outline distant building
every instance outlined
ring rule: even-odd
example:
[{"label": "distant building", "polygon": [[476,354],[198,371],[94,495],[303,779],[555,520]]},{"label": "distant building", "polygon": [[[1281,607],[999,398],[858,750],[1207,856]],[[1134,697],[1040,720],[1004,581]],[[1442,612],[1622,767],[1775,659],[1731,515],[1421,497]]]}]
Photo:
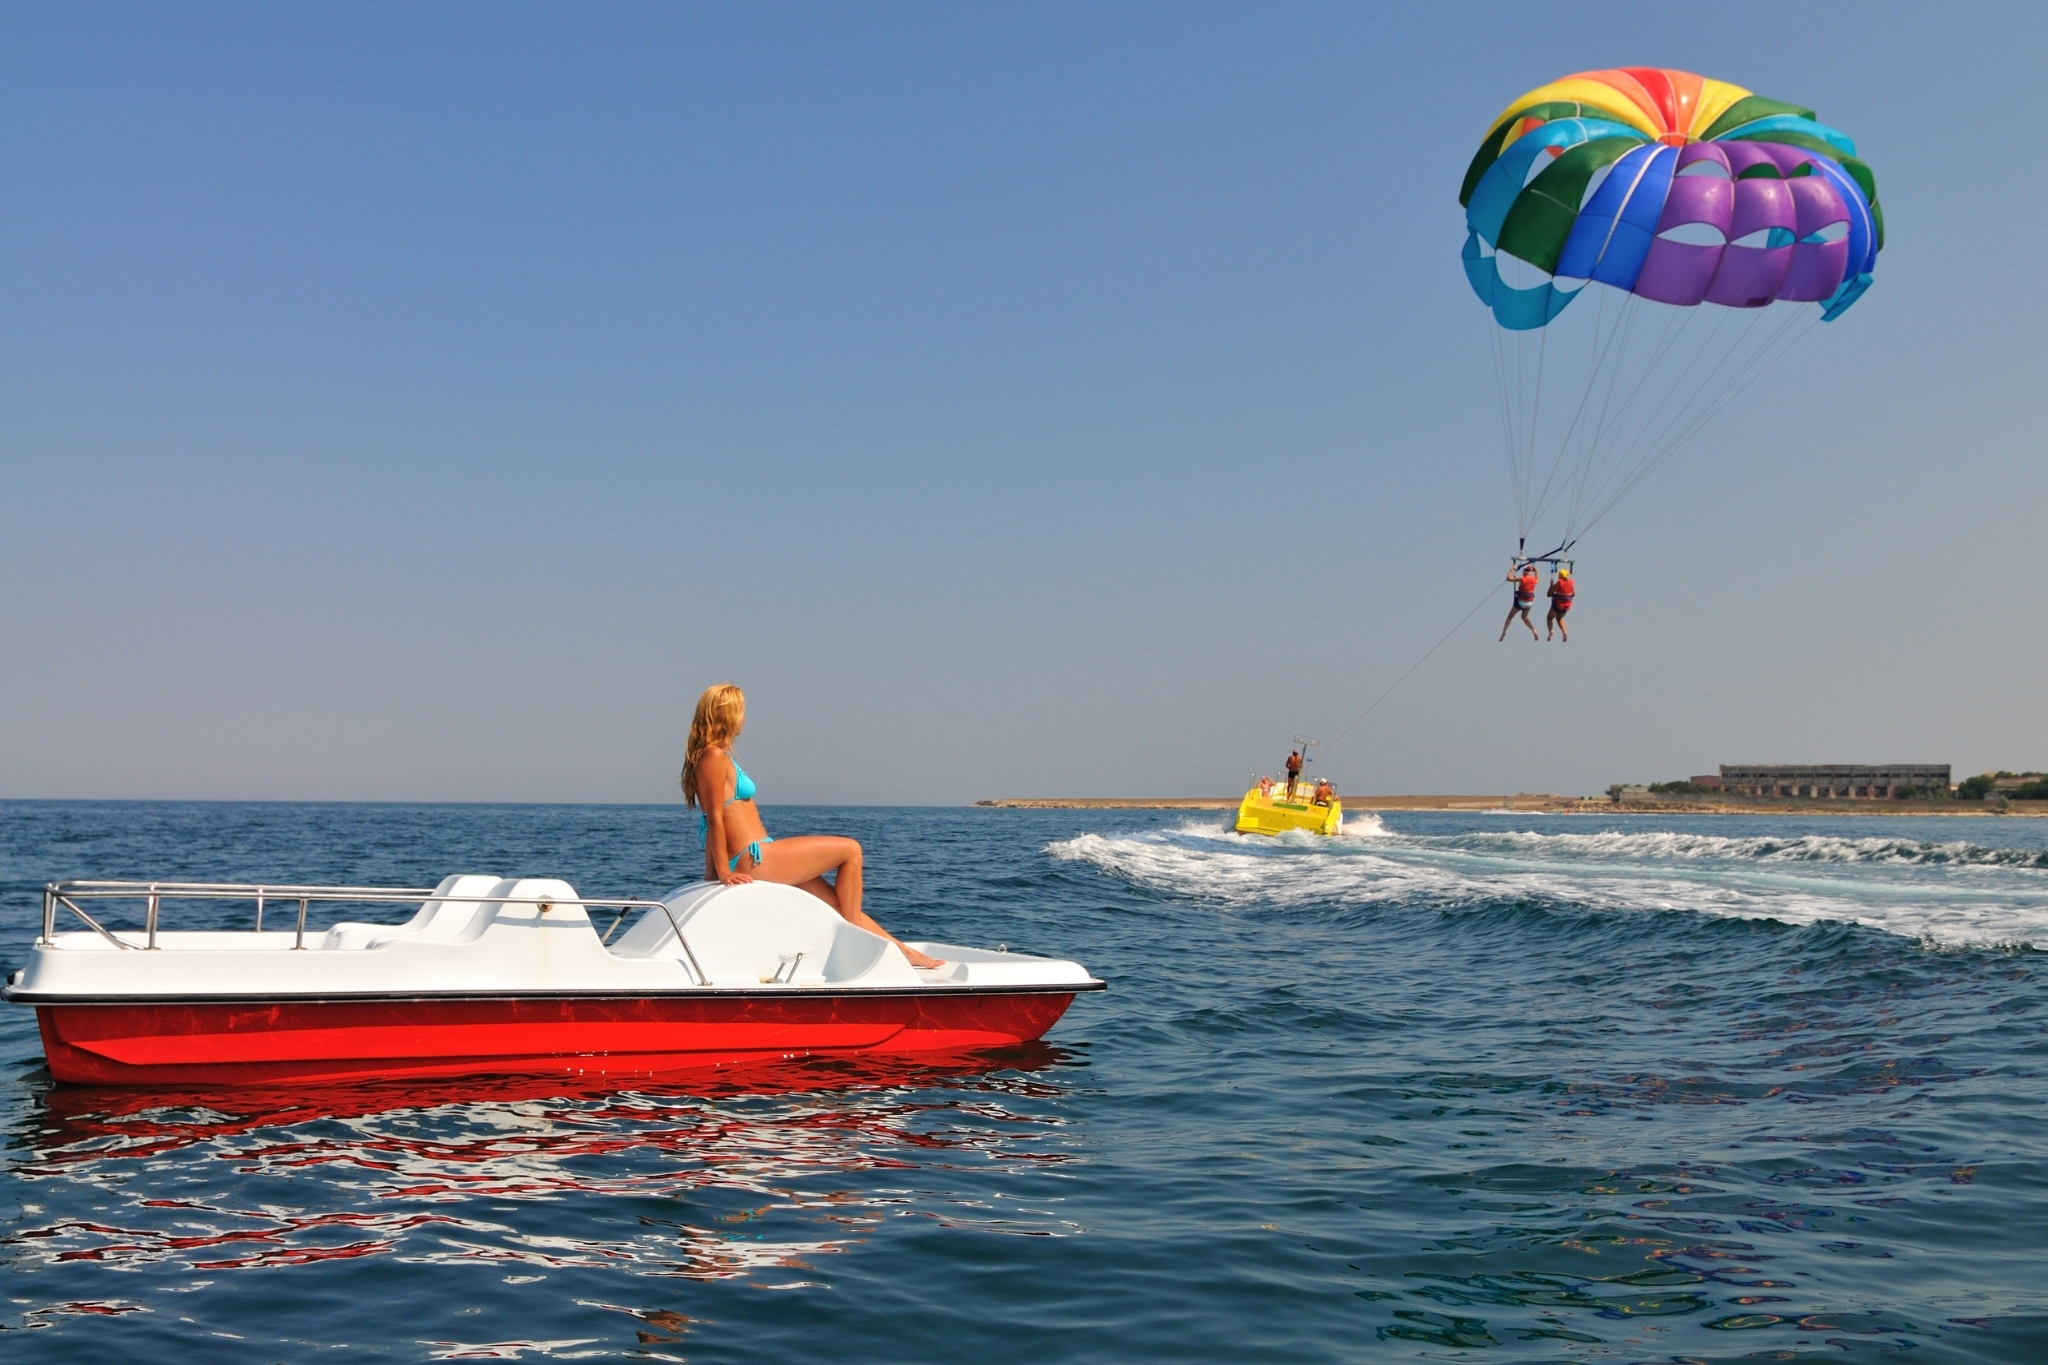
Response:
[{"label": "distant building", "polygon": [[2005,793],[2044,780],[2044,773],[2025,773],[2010,777],[1994,779],[1991,791]]},{"label": "distant building", "polygon": [[1695,775],[1689,778],[1690,783],[1695,787],[1703,790],[1718,791],[1722,789],[1723,783],[1721,776],[1714,774],[1707,775]]},{"label": "distant building", "polygon": [[1914,788],[1948,792],[1950,785],[1950,765],[1914,764],[1874,765],[1720,765],[1720,783],[1724,791],[1741,795],[1822,798],[1889,798]]}]

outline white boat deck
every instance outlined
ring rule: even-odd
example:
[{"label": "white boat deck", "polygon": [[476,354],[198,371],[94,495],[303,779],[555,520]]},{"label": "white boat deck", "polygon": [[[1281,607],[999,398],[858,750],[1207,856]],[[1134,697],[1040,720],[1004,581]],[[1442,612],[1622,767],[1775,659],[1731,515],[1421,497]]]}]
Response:
[{"label": "white boat deck", "polygon": [[[802,890],[769,883],[694,883],[655,902],[585,902],[562,880],[463,875],[446,878],[404,923],[341,922],[320,932],[266,923],[262,931],[80,929],[39,938],[25,967],[8,982],[7,997],[40,1004],[73,999],[279,999],[502,995],[1000,991],[1100,988],[1078,963],[932,942],[911,945],[946,962],[940,969],[915,970],[892,942],[843,921],[830,907]],[[638,908],[637,918],[611,943],[603,942],[592,908],[608,927],[617,917],[602,906]],[[319,899],[346,900],[345,888],[293,888],[270,899],[296,903],[302,890],[333,892]],[[189,899],[232,899],[193,892]]]}]

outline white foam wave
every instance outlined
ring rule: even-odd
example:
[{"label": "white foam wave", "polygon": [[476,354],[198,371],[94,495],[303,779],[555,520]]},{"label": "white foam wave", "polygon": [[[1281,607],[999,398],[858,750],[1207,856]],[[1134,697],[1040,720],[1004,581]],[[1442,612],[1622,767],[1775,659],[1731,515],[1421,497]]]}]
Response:
[{"label": "white foam wave", "polygon": [[1297,831],[1274,838],[1238,836],[1216,823],[1134,834],[1085,834],[1047,846],[1053,858],[1090,866],[1160,895],[1217,902],[1230,909],[1391,906],[1438,908],[1502,901],[1532,901],[1610,911],[1681,910],[1800,923],[1843,921],[1949,944],[2048,944],[2048,856],[2036,851],[1987,849],[1965,843],[1926,844],[1896,839],[1725,837],[1664,831],[1545,834],[1530,830],[1414,837],[1389,830],[1368,815],[1335,841]]},{"label": "white foam wave", "polygon": [[1589,834],[1548,834],[1528,832],[1479,832],[1438,841],[1473,847],[1495,844],[1552,856],[1615,858],[1707,859],[1804,862],[1985,865],[2048,871],[2048,851],[1991,849],[1960,841],[1937,844],[1894,838],[1844,839],[1813,835],[1790,837],[1725,837],[1666,831],[1624,833],[1616,830]]}]

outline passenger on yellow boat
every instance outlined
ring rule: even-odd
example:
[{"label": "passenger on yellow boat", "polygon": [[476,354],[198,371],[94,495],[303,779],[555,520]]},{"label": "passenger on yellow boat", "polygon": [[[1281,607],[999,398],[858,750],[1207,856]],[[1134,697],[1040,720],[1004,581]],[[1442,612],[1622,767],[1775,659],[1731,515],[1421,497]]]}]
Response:
[{"label": "passenger on yellow boat", "polygon": [[1288,800],[1293,800],[1295,788],[1303,769],[1304,762],[1302,754],[1298,749],[1290,752],[1285,764],[1286,778],[1285,793]]},{"label": "passenger on yellow boat", "polygon": [[1319,779],[1312,795],[1312,804],[1323,806],[1328,806],[1335,797],[1334,787],[1327,779]]},{"label": "passenger on yellow boat", "polygon": [[1270,800],[1275,784],[1273,779],[1268,776],[1260,776],[1256,784],[1263,798]]},{"label": "passenger on yellow boat", "polygon": [[756,785],[731,756],[730,748],[745,727],[745,705],[742,690],[730,683],[708,687],[699,698],[689,733],[680,783],[688,805],[698,806],[704,843],[705,878],[729,885],[745,884],[756,879],[798,887],[828,904],[848,922],[895,942],[914,967],[933,968],[944,964],[901,943],[862,910],[863,850],[856,840],[838,836],[796,836],[777,840],[767,834],[755,803]]}]

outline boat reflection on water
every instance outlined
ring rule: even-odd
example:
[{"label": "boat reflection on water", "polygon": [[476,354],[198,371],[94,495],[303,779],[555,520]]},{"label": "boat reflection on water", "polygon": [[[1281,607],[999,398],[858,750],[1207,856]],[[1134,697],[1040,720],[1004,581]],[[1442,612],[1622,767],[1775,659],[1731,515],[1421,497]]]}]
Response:
[{"label": "boat reflection on water", "polygon": [[777,1287],[794,1287],[819,1258],[863,1240],[885,1217],[920,1216],[946,1224],[1057,1235],[1068,1229],[1041,1186],[1014,1176],[1079,1159],[1066,1106],[1083,1056],[1042,1042],[938,1062],[806,1059],[695,1084],[687,1094],[659,1088],[579,1090],[555,1078],[341,1086],[286,1091],[146,1092],[51,1087],[17,1125],[17,1174],[33,1192],[15,1234],[18,1253],[49,1268],[74,1261],[199,1274],[384,1255],[410,1262],[498,1262],[509,1271],[595,1266],[632,1273],[712,1279],[768,1272]]}]

